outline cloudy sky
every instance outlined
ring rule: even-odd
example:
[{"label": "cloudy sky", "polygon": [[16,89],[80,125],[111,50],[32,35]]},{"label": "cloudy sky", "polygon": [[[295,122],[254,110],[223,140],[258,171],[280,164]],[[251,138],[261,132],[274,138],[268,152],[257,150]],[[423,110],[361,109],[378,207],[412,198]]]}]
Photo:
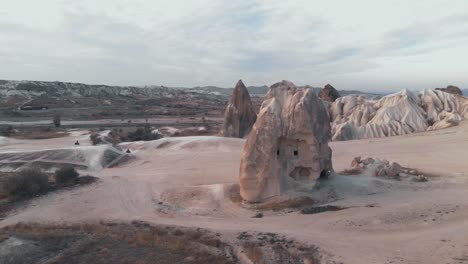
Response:
[{"label": "cloudy sky", "polygon": [[380,90],[385,91],[405,88],[414,89],[439,87],[453,84],[468,89],[468,0],[381,0],[328,0],[121,0],[0,0],[0,79],[54,80],[115,85],[141,85],[194,86],[213,85],[231,87],[241,77],[247,85],[271,84],[282,79],[291,80],[299,85],[307,84],[317,86],[329,83],[340,89]]}]

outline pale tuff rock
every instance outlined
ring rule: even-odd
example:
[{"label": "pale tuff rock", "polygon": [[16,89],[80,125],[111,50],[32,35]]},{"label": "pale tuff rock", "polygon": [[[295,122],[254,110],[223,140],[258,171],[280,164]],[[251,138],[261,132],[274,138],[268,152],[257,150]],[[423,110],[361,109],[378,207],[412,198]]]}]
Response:
[{"label": "pale tuff rock", "polygon": [[407,90],[404,90],[400,92],[386,96],[377,101],[369,100],[359,96],[347,96],[339,98],[331,104],[329,109],[332,122],[332,140],[346,140],[368,138],[383,137],[408,134],[449,127],[459,124],[458,122],[468,117],[468,100],[467,98],[436,90],[425,90],[418,96]]},{"label": "pale tuff rock", "polygon": [[240,79],[233,91],[233,93],[230,102],[227,107],[224,115],[224,119],[223,128],[221,134],[226,137],[235,137],[242,138],[247,136],[256,120],[257,116],[254,110],[250,97],[249,93],[247,89]]},{"label": "pale tuff rock", "polygon": [[427,113],[428,122],[431,126],[427,130],[433,130],[445,128],[458,125],[461,120],[468,118],[468,100],[466,97],[455,95],[450,93],[444,92],[437,90],[428,90],[423,91],[420,96],[421,102]]},{"label": "pale tuff rock", "polygon": [[396,180],[400,180],[404,178],[412,178],[413,181],[422,182],[427,181],[427,177],[420,175],[418,171],[414,169],[404,167],[399,164],[395,162],[390,163],[389,161],[384,159],[382,160],[369,157],[361,160],[361,157],[355,157],[351,163],[351,167],[356,170],[363,174],[374,177],[379,177],[392,179]]},{"label": "pale tuff rock", "polygon": [[250,202],[258,202],[281,194],[307,183],[312,183],[320,177],[325,176],[332,170],[331,151],[328,145],[331,130],[327,110],[311,89],[299,89],[293,83],[285,81],[272,85],[263,103],[257,120],[244,146],[240,167],[240,189],[242,198]]},{"label": "pale tuff rock", "polygon": [[386,96],[377,101],[368,101],[361,97],[347,96],[340,98],[332,104],[331,111],[333,118],[333,140],[346,140],[364,138],[382,137],[407,134],[425,131],[428,126],[425,116],[424,110],[418,105],[416,95],[407,90],[398,93]]}]

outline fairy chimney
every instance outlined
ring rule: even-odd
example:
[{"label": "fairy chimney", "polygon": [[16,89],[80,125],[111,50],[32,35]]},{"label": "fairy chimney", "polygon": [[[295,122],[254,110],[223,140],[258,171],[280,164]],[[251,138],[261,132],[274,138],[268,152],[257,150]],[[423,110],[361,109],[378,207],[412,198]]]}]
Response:
[{"label": "fairy chimney", "polygon": [[305,183],[313,183],[319,178],[325,176],[332,170],[332,152],[328,144],[331,132],[328,114],[322,102],[317,97],[311,89],[299,89],[292,83],[288,81],[283,81],[272,85],[263,103],[257,120],[244,146],[240,167],[240,185],[241,195],[244,200],[251,202],[260,202],[301,186]]},{"label": "fairy chimney", "polygon": [[221,134],[226,137],[232,137],[243,138],[247,136],[256,120],[257,116],[254,110],[250,97],[249,93],[247,89],[242,80],[239,80],[234,89],[230,102],[227,107],[224,116],[223,128],[222,129]]}]

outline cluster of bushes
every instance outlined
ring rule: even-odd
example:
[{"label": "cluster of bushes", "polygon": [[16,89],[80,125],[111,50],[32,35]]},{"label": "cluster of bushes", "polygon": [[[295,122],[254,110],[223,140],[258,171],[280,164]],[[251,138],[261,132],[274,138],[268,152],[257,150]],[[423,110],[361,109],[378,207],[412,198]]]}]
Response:
[{"label": "cluster of bushes", "polygon": [[133,132],[129,132],[127,135],[127,139],[129,139],[125,141],[146,141],[157,140],[161,138],[162,136],[158,133],[153,133],[149,124],[145,124],[145,125],[142,129],[141,127],[136,129],[137,130]]},{"label": "cluster of bushes", "polygon": [[90,140],[93,145],[96,145],[104,143],[110,143],[114,145],[122,142],[145,141],[157,140],[163,137],[158,133],[154,133],[151,128],[150,124],[145,124],[145,127],[140,127],[133,131],[126,131],[122,128],[118,129],[114,129],[107,134],[109,135],[102,137],[97,133],[93,132],[90,136]]},{"label": "cluster of bushes", "polygon": [[72,184],[76,183],[79,176],[80,176],[76,169],[72,167],[64,167],[56,171],[54,176],[56,184],[61,185],[65,185]]},{"label": "cluster of bushes", "polygon": [[[3,183],[3,189],[9,196],[22,198],[38,196],[39,195],[44,194],[51,190],[53,186],[49,180],[49,175],[36,168],[27,168],[29,169],[24,169],[15,174],[8,177]],[[73,185],[79,183],[79,179],[86,178],[83,182],[90,183],[89,178],[93,178],[95,177],[88,176],[80,177],[80,176],[76,169],[70,166],[71,167],[64,167],[55,171],[53,178],[56,186],[61,187]]]},{"label": "cluster of bushes", "polygon": [[49,180],[48,175],[44,173],[39,170],[31,168],[32,169],[26,169],[19,172],[15,175],[9,176],[5,183],[4,189],[10,196],[23,197],[30,197],[39,195],[48,192],[50,188]]}]

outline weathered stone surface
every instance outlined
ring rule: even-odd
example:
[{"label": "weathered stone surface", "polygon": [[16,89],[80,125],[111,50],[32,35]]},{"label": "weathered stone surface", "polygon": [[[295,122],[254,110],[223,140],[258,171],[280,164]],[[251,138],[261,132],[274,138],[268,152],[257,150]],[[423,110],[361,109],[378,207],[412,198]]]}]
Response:
[{"label": "weathered stone surface", "polygon": [[351,167],[354,168],[358,168],[359,166],[360,163],[361,165],[361,156],[357,156],[359,157],[355,157],[351,163]]},{"label": "weathered stone surface", "polygon": [[245,144],[240,165],[240,189],[242,198],[250,202],[259,202],[268,198],[280,195],[287,191],[301,186],[307,182],[312,183],[320,177],[325,176],[332,170],[332,152],[328,144],[331,134],[331,129],[328,114],[323,104],[311,90],[297,88],[293,83],[285,81],[272,85],[263,103],[257,120]]},{"label": "weathered stone surface", "polygon": [[393,178],[398,177],[400,173],[402,173],[406,171],[402,166],[395,162],[394,162],[387,168],[386,169],[386,175]]},{"label": "weathered stone surface", "polygon": [[325,101],[332,102],[334,102],[337,98],[341,97],[339,93],[332,85],[328,84],[320,91],[319,96],[319,98]]},{"label": "weathered stone surface", "polygon": [[230,102],[227,107],[224,116],[224,121],[222,130],[221,134],[226,137],[235,137],[242,138],[248,135],[252,127],[256,120],[257,116],[254,110],[249,93],[242,80],[239,80],[234,89]]},{"label": "weathered stone surface", "polygon": [[438,90],[427,89],[417,94],[406,90],[385,96],[378,100],[368,100],[361,96],[356,96],[352,95],[340,97],[334,102],[330,104],[329,108],[332,124],[332,139],[336,141],[369,138],[384,137],[409,134],[420,132],[446,128],[458,125],[461,121],[468,118],[468,98],[463,96],[456,95]]},{"label": "weathered stone surface", "polygon": [[453,94],[462,96],[463,94],[460,88],[456,86],[450,85],[445,88],[436,88],[436,90],[439,90],[444,92]]},{"label": "weathered stone surface", "polygon": [[360,157],[355,157],[351,163],[352,169],[358,169],[362,173],[371,176],[381,177],[398,180],[402,178],[409,178],[418,175],[418,171],[410,168],[406,168],[395,162],[391,163],[387,160],[374,159],[370,157],[363,159],[359,156]]}]

